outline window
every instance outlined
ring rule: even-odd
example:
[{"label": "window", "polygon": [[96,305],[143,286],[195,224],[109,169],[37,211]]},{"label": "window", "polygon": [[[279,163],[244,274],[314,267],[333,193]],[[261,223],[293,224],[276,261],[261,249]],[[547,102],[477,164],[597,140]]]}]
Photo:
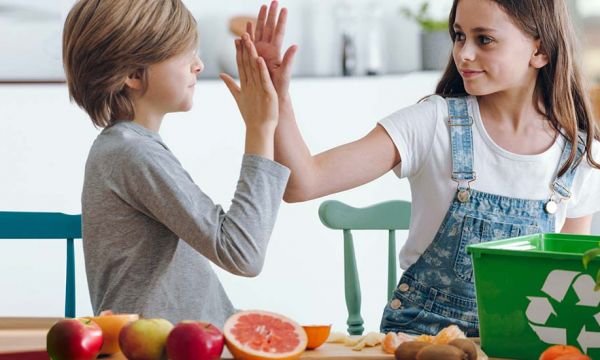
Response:
[{"label": "window", "polygon": [[600,0],[577,0],[577,5],[575,9],[576,13],[574,17],[577,23],[578,30],[582,33],[582,57],[585,74],[589,82],[600,86]]}]

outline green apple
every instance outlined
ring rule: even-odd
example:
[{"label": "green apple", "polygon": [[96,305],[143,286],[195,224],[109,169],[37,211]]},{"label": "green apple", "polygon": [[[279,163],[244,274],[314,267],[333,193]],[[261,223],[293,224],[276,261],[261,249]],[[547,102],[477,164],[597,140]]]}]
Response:
[{"label": "green apple", "polygon": [[166,345],[168,336],[174,325],[167,320],[163,319],[140,319],[124,326],[120,332],[119,337],[119,343],[122,353],[130,360],[167,360]]}]

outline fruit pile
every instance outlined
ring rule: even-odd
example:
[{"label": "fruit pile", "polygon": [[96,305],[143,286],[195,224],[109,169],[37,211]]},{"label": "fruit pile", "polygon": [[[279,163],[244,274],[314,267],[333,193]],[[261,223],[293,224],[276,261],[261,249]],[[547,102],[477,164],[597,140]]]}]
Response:
[{"label": "fruit pile", "polygon": [[215,360],[220,359],[225,343],[235,359],[244,360],[298,359],[305,349],[313,349],[321,345],[329,334],[329,326],[308,326],[304,328],[285,316],[263,311],[244,311],[234,314],[226,321],[223,333],[212,324],[199,321],[182,321],[175,326],[165,319],[140,319],[134,314],[114,314],[109,311],[95,317],[61,320],[54,324],[47,334],[47,352],[52,360],[93,360],[99,355],[109,355],[121,351],[128,360],[183,360],[192,359]]},{"label": "fruit pile", "polygon": [[436,336],[424,335],[416,337],[402,333],[396,333],[391,332],[386,335],[382,344],[382,351],[394,354],[397,360],[434,360],[438,359],[451,360],[455,359],[460,360],[476,360],[478,357],[477,347],[472,341],[467,339],[464,333],[455,324],[442,329]]},{"label": "fruit pile", "polygon": [[165,319],[138,319],[138,315],[132,314],[120,314],[104,313],[97,317],[60,320],[52,326],[47,335],[47,352],[52,360],[93,360],[99,355],[110,355],[121,351],[129,360],[163,360],[168,358],[172,360],[180,360],[189,359],[191,355],[199,359],[214,360],[219,359],[223,349],[224,343],[223,334],[211,324],[197,321],[183,321],[175,326]]},{"label": "fruit pile", "polygon": [[415,340],[402,343],[395,351],[395,360],[436,360],[440,359],[449,360],[476,360],[478,356],[476,345],[471,340],[465,339],[455,339],[446,344],[434,344]]}]

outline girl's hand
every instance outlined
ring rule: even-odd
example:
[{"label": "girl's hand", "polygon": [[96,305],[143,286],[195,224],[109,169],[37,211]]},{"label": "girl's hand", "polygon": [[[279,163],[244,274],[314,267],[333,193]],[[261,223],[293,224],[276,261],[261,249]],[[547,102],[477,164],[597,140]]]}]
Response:
[{"label": "girl's hand", "polygon": [[231,76],[224,74],[220,74],[221,79],[223,80],[233,96],[240,110],[248,131],[274,131],[277,125],[278,117],[278,103],[277,94],[271,81],[267,67],[264,59],[258,56],[256,49],[248,34],[244,34],[241,39],[235,40],[237,65],[240,78],[240,86],[238,86]]},{"label": "girl's hand", "polygon": [[287,19],[287,8],[282,8],[276,21],[277,9],[278,5],[277,1],[272,1],[267,15],[267,9],[266,4],[262,6],[259,12],[255,32],[253,29],[252,22],[248,22],[246,28],[252,40],[255,44],[258,55],[265,60],[274,86],[279,96],[286,95],[288,90],[291,77],[291,65],[297,49],[296,45],[289,47],[281,59],[281,48],[285,32],[285,28]]}]

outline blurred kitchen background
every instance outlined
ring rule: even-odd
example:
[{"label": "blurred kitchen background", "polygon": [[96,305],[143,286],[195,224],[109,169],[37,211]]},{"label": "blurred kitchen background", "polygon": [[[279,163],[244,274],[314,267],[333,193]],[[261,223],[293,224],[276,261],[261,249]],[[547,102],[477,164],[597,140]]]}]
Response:
[{"label": "blurred kitchen background", "polygon": [[[300,48],[290,89],[299,126],[310,149],[315,153],[364,136],[385,116],[432,93],[440,76],[439,67],[447,61],[450,43],[445,26],[451,0],[431,0],[424,12],[421,0],[282,0],[281,4],[290,10],[285,45],[298,44]],[[74,0],[0,0],[0,210],[80,213],[84,164],[90,147],[98,132],[84,112],[69,102],[61,65],[61,34],[63,21]],[[282,204],[262,274],[254,279],[243,278],[215,269],[236,307],[265,309],[285,314],[302,323],[332,323],[336,330],[344,331],[347,313],[344,301],[342,232],[326,229],[318,220],[317,209],[324,200],[337,199],[358,207],[392,199],[412,199],[407,180],[399,180],[391,172],[369,184],[324,198],[297,204]],[[214,201],[228,208],[236,185],[244,140],[243,123],[232,97],[216,75],[221,71],[234,72],[234,50],[231,20],[240,16],[254,16],[265,1],[251,0],[196,1],[184,0],[198,20],[200,37],[199,52],[206,66],[195,92],[193,109],[185,113],[169,114],[161,128],[161,136],[195,181]],[[64,303],[64,243],[56,241],[0,241],[0,316],[62,316]],[[363,293],[362,306],[366,330],[378,329],[386,294],[387,233],[365,232],[355,234],[357,260]],[[591,91],[600,84],[600,0],[568,0],[583,45],[581,59]],[[77,296],[77,315],[91,315],[81,243],[76,242]],[[592,232],[600,235],[600,214],[596,214]],[[398,250],[406,237],[406,231],[397,235]],[[600,91],[596,90],[596,105],[600,105]]]},{"label": "blurred kitchen background", "polygon": [[[295,67],[295,76],[336,76],[344,74],[359,76],[369,74],[383,75],[403,73],[429,68],[421,62],[423,49],[421,33],[423,29],[406,11],[417,13],[424,1],[392,0],[282,0],[281,4],[289,9],[290,13],[286,41],[287,45],[298,44],[300,48]],[[0,81],[62,81],[63,77],[60,55],[61,47],[61,32],[64,19],[74,0],[0,0]],[[200,79],[215,78],[220,71],[235,72],[233,38],[230,23],[235,16],[255,16],[262,1],[254,0],[199,1],[184,0],[186,4],[198,20],[200,37],[199,52],[207,68]],[[567,0],[577,24],[583,45],[583,62],[590,80],[600,83],[600,0]],[[430,0],[426,16],[434,20],[445,20],[452,0]],[[448,47],[434,47],[436,53],[444,52]]]}]

